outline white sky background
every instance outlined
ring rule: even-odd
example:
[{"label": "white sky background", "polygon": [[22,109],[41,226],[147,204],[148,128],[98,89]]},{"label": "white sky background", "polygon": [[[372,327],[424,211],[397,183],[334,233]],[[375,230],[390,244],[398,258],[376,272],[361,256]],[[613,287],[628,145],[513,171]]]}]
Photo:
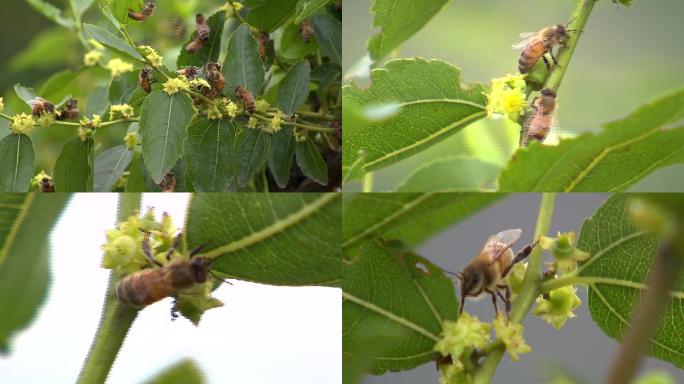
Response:
[{"label": "white sky background", "polygon": [[[213,295],[225,303],[223,307],[206,311],[198,328],[182,317],[172,323],[170,315],[171,299],[166,299],[142,310],[133,325],[110,373],[108,383],[140,383],[187,356],[193,358],[203,372],[209,383],[259,384],[263,383],[332,384],[342,383],[341,332],[341,293],[340,289],[317,287],[277,287],[230,280],[234,285],[223,284]],[[100,267],[105,230],[113,227],[115,222],[117,194],[79,194],[74,196],[52,235],[52,253],[50,257],[52,280],[46,303],[31,326],[14,338],[10,357],[0,359],[0,382],[5,383],[74,383],[98,327],[109,271]],[[183,225],[188,194],[146,194],[142,207],[153,206],[159,216],[164,210],[170,213],[178,227]]]}]

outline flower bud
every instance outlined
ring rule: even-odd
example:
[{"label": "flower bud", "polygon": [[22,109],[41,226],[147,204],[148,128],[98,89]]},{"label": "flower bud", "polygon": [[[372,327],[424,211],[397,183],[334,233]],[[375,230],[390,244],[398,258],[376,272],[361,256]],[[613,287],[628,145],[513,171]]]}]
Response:
[{"label": "flower bud", "polygon": [[567,286],[549,292],[548,298],[538,297],[536,301],[537,305],[532,314],[539,316],[545,321],[549,323],[559,330],[562,327],[567,319],[575,317],[573,310],[581,305],[581,301],[576,294],[576,287],[572,286]]}]

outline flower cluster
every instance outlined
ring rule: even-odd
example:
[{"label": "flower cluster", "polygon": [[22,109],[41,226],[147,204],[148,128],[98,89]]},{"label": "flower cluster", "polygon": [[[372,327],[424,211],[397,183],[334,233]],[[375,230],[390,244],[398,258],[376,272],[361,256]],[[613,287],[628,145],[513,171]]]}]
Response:
[{"label": "flower cluster", "polygon": [[0,112],[1,114],[4,110],[4,100],[1,96],[0,98]]},{"label": "flower cluster", "polygon": [[223,114],[218,105],[212,104],[207,109],[207,119],[212,120],[222,119],[223,118]]},{"label": "flower cluster", "polygon": [[36,174],[32,180],[31,185],[35,187],[39,187],[43,181],[44,180],[52,181],[52,177],[49,175],[43,170],[40,170],[42,171],[37,174]]},{"label": "flower cluster", "polygon": [[132,64],[124,61],[118,58],[110,60],[106,66],[110,70],[112,77],[117,77],[125,73],[132,72],[134,68]]},{"label": "flower cluster", "polygon": [[260,99],[255,101],[255,109],[257,112],[266,113],[270,105],[266,100],[265,100]]},{"label": "flower cluster", "polygon": [[511,324],[501,316],[498,316],[492,323],[497,338],[503,342],[513,361],[519,361],[519,354],[528,353],[532,351],[531,347],[527,345],[523,337],[524,328],[522,324]]},{"label": "flower cluster", "polygon": [[209,89],[211,89],[211,86],[206,79],[201,78],[197,78],[190,81],[190,85],[196,87],[197,89],[201,89],[203,87]]},{"label": "flower cluster", "polygon": [[35,124],[32,116],[24,113],[16,115],[12,117],[12,120],[10,125],[10,129],[13,134],[27,134],[31,131]]},{"label": "flower cluster", "polygon": [[132,118],[135,114],[134,108],[131,106],[127,104],[123,104],[121,105],[112,105],[110,108],[110,120],[114,120],[119,113],[123,118]]},{"label": "flower cluster", "polygon": [[550,267],[554,271],[559,271],[565,273],[569,273],[577,269],[577,263],[586,260],[590,257],[590,254],[582,251],[574,247],[576,237],[574,232],[561,233],[559,232],[556,238],[552,238],[544,236],[540,237],[539,242],[540,246],[545,250],[550,252],[554,256],[555,260]]},{"label": "flower cluster", "polygon": [[171,96],[177,93],[182,90],[186,91],[190,91],[190,84],[188,80],[184,75],[180,75],[179,77],[175,78],[171,78],[163,84],[163,88],[164,92]]},{"label": "flower cluster", "polygon": [[133,150],[137,144],[138,140],[137,133],[135,132],[129,132],[124,138],[124,142],[128,149]]},{"label": "flower cluster", "polygon": [[519,74],[511,75],[510,74],[502,78],[496,78],[492,79],[491,93],[484,95],[488,98],[487,111],[488,116],[495,114],[499,114],[517,123],[519,117],[524,114],[527,107],[526,96],[525,92],[526,84],[524,79],[524,75]]},{"label": "flower cluster", "polygon": [[567,319],[575,317],[573,310],[581,305],[581,301],[576,293],[576,287],[572,286],[567,286],[551,291],[546,298],[542,296],[538,297],[536,301],[537,305],[533,311],[533,314],[539,316],[548,323],[559,329],[563,326]]},{"label": "flower cluster", "polygon": [[258,120],[254,117],[253,116],[249,118],[248,123],[248,128],[253,129],[255,129],[257,126]]},{"label": "flower cluster", "polygon": [[55,121],[55,115],[52,113],[46,112],[39,114],[37,121],[38,125],[42,127],[48,127],[52,125]]},{"label": "flower cluster", "polygon": [[282,118],[283,114],[279,111],[277,111],[273,117],[272,121],[271,122],[271,128],[272,128],[274,132],[276,132],[280,131],[282,122]]},{"label": "flower cluster", "polygon": [[159,55],[157,51],[150,46],[144,45],[138,47],[143,53],[145,57],[153,66],[157,68],[163,66],[163,57]]},{"label": "flower cluster", "polygon": [[93,49],[88,52],[84,55],[84,65],[90,67],[91,67],[95,66],[99,64],[103,58],[104,54],[103,52],[97,49]]}]

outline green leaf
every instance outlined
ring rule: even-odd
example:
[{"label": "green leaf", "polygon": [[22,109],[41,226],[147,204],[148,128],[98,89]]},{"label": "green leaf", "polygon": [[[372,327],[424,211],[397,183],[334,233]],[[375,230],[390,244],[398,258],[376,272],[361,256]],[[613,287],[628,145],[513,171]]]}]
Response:
[{"label": "green leaf", "polygon": [[296,147],[296,157],[297,163],[303,174],[307,177],[322,185],[328,185],[328,168],[326,163],[316,146],[308,137],[305,142],[297,142]]},{"label": "green leaf", "polygon": [[189,175],[197,192],[224,192],[235,180],[236,172],[232,157],[236,134],[236,129],[234,121],[198,119],[188,127],[184,150],[187,169]]},{"label": "green leaf", "polygon": [[250,181],[255,173],[260,170],[266,161],[269,151],[271,138],[269,133],[256,129],[244,128],[238,132],[235,144],[236,149],[234,155],[235,166],[237,170],[237,179],[239,187],[245,187]]},{"label": "green leaf", "polygon": [[588,192],[593,191],[623,191],[656,169],[684,161],[684,127],[671,129],[670,125],[680,121],[684,116],[684,89],[658,99],[641,107],[624,119],[606,124],[603,130],[597,134],[585,133],[573,139],[562,140],[558,146],[546,146],[533,143],[529,148],[519,150],[503,172],[499,181],[502,191],[566,191]]},{"label": "green leaf", "polygon": [[9,61],[7,68],[13,72],[19,72],[31,69],[49,70],[58,67],[65,67],[72,59],[69,55],[64,53],[73,49],[73,36],[69,30],[57,27],[41,31],[33,36],[29,45],[25,47],[22,51],[16,54]]},{"label": "green leaf", "polygon": [[144,62],[144,59],[138,51],[118,37],[104,29],[91,24],[84,23],[83,27],[86,33],[103,45],[111,49],[117,53],[131,58],[140,62]]},{"label": "green leaf", "polygon": [[28,192],[33,174],[35,158],[33,143],[30,137],[26,135],[9,134],[0,141],[0,192]]},{"label": "green leaf", "polygon": [[29,102],[35,99],[37,96],[32,88],[25,87],[20,84],[16,84],[14,87],[15,92],[20,99],[30,106]]},{"label": "green leaf", "polygon": [[94,165],[93,152],[94,142],[91,138],[83,141],[78,136],[66,143],[56,162],[54,173],[55,192],[91,192],[93,189],[93,171]]},{"label": "green leaf", "polygon": [[75,84],[80,75],[85,73],[90,69],[86,68],[85,69],[74,71],[67,70],[55,73],[44,83],[40,90],[39,94],[45,99],[52,102],[57,109],[63,102],[64,103],[71,97],[73,92],[77,87]]},{"label": "green leaf", "polygon": [[258,45],[251,32],[248,24],[241,24],[233,33],[229,40],[227,49],[228,53],[223,69],[223,73],[226,79],[226,84],[230,89],[234,89],[237,85],[241,85],[253,93],[255,97],[259,94],[263,86],[265,73],[258,49]]},{"label": "green leaf", "polygon": [[131,72],[129,73],[123,74],[112,79],[109,90],[109,100],[112,105],[128,104],[130,101],[134,93],[139,87],[139,72]]},{"label": "green leaf", "polygon": [[169,367],[145,383],[150,384],[185,384],[187,383],[202,384],[206,382],[205,378],[200,369],[194,361],[190,359],[185,359]]},{"label": "green leaf", "polygon": [[341,194],[290,193],[286,194],[205,194],[195,194],[190,205],[186,224],[189,249],[209,242],[203,256],[217,257],[212,266],[213,271],[225,277],[275,285],[323,285],[338,286],[341,282],[340,232],[341,214]]},{"label": "green leaf", "polygon": [[326,5],[332,1],[330,0],[299,0],[296,11],[297,12],[297,16],[294,22],[298,24],[300,23],[320,10]]},{"label": "green leaf", "polygon": [[269,151],[268,162],[269,168],[276,182],[280,188],[286,188],[289,182],[294,158],[296,143],[291,127],[284,127],[273,135],[271,142],[271,150]]},{"label": "green leaf", "polygon": [[143,0],[113,0],[111,3],[111,11],[116,20],[123,24],[127,24],[131,20],[128,16],[128,10],[131,9],[135,11],[142,10]]},{"label": "green leaf", "polygon": [[342,28],[341,24],[337,19],[330,15],[318,15],[312,18],[312,23],[316,39],[323,55],[329,58],[335,64],[341,65],[342,59]]},{"label": "green leaf", "polygon": [[133,156],[129,170],[129,175],[126,186],[126,192],[148,192],[148,187],[146,181],[146,170],[142,156],[142,152],[134,151]]},{"label": "green leaf", "polygon": [[197,53],[190,53],[184,48],[189,43],[195,39],[197,35],[196,31],[191,35],[189,40],[185,43],[177,60],[177,67],[193,66],[202,67],[208,62],[218,62],[220,51],[226,12],[224,11],[219,11],[210,16],[207,20],[207,23],[211,29],[209,39]]},{"label": "green leaf", "polygon": [[65,194],[0,194],[0,234],[0,308],[6,309],[0,317],[0,353],[8,353],[11,345],[10,338],[18,331],[27,327],[36,315],[46,296],[50,277],[48,258],[50,231],[71,195]]},{"label": "green leaf", "polygon": [[192,106],[193,102],[188,96],[181,92],[169,96],[163,91],[153,91],[145,100],[142,107],[140,122],[140,133],[142,137],[142,151],[146,166],[154,182],[159,184],[170,170],[174,167],[181,155],[185,131],[194,113]]},{"label": "green leaf", "polygon": [[295,12],[298,0],[265,0],[262,4],[254,7],[250,11],[246,19],[249,24],[261,31],[271,33],[286,22]]},{"label": "green leaf", "polygon": [[133,156],[133,152],[124,145],[120,145],[104,151],[95,159],[94,166],[94,192],[111,192],[114,186],[131,163]]},{"label": "green leaf", "polygon": [[84,116],[92,117],[92,115],[96,114],[102,116],[106,113],[110,106],[108,98],[109,87],[105,85],[103,86],[97,86],[91,90],[88,96]]},{"label": "green leaf", "polygon": [[51,4],[45,1],[41,0],[25,0],[29,5],[49,19],[58,24],[64,27],[69,28],[73,28],[74,22],[72,19],[64,17],[62,13],[62,10]]},{"label": "green leaf", "polygon": [[496,180],[502,168],[493,164],[485,162],[473,157],[461,156],[455,156],[436,160],[425,164],[417,168],[404,180],[397,186],[397,192],[418,192],[491,191],[495,189]]},{"label": "green leaf", "polygon": [[379,354],[369,356],[372,360],[371,373],[380,374],[389,371],[407,370],[435,359],[434,345],[439,339],[443,320],[456,320],[458,316],[458,304],[452,280],[443,273],[442,269],[420,256],[408,250],[398,241],[373,240],[366,242],[352,253],[345,253],[343,289],[343,366],[348,358],[347,352],[356,344],[358,338],[375,333],[391,332],[397,335],[390,340],[381,340],[385,343]]},{"label": "green leaf", "polygon": [[342,229],[343,249],[352,248],[368,239],[376,238],[391,239],[400,239],[411,246],[415,246],[436,233],[464,219],[504,196],[502,194],[432,193],[421,194],[411,193],[392,193],[390,194],[344,194],[344,213]]},{"label": "green leaf", "polygon": [[[636,228],[631,219],[628,208],[630,203],[634,198],[629,194],[616,194],[609,199],[583,224],[576,248],[590,253],[592,257],[581,265],[578,271],[579,275],[589,286],[589,308],[593,319],[608,336],[620,341],[622,333],[630,327],[630,318],[643,290],[648,289],[645,281],[658,249],[658,240],[653,234]],[[671,292],[671,300],[662,319],[671,319],[660,324],[652,341],[650,354],[655,357],[672,363],[680,368],[684,368],[684,336],[681,332],[681,322],[677,321],[684,316],[684,279],[680,279],[675,290]]]},{"label": "green leaf", "polygon": [[370,11],[374,15],[373,22],[373,27],[379,28],[379,32],[372,36],[368,42],[368,50],[373,61],[378,61],[382,59],[417,32],[441,9],[448,3],[448,0],[435,0],[427,2],[408,0],[374,0]]},{"label": "green leaf", "polygon": [[318,45],[310,41],[309,43],[304,42],[301,32],[299,24],[290,23],[286,25],[280,38],[279,51],[278,50],[279,57],[288,61],[298,61],[315,52]]},{"label": "green leaf", "polygon": [[79,14],[79,17],[81,15],[91,7],[95,0],[69,0],[72,8],[73,9]]},{"label": "green leaf", "polygon": [[460,83],[460,69],[442,61],[417,58],[389,61],[384,69],[374,69],[371,74],[371,86],[367,89],[362,89],[352,84],[343,87],[343,106],[349,102],[348,107],[343,110],[343,120],[347,121],[344,112],[360,111],[361,116],[355,116],[356,124],[345,124],[344,138],[345,148],[343,155],[343,166],[350,167],[358,158],[361,150],[366,153],[364,171],[368,172],[387,166],[421,151],[459,131],[463,128],[486,115],[486,99],[483,93],[486,89],[479,84],[465,90]]},{"label": "green leaf", "polygon": [[289,69],[285,77],[280,84],[278,90],[278,107],[286,115],[291,116],[305,103],[309,95],[309,84],[311,73],[311,69],[308,61],[303,60],[298,63]]},{"label": "green leaf", "polygon": [[317,92],[319,101],[325,103],[329,88],[335,84],[339,86],[341,78],[342,70],[339,65],[328,63],[326,63],[317,67],[311,72],[311,80],[318,83],[318,88]]}]

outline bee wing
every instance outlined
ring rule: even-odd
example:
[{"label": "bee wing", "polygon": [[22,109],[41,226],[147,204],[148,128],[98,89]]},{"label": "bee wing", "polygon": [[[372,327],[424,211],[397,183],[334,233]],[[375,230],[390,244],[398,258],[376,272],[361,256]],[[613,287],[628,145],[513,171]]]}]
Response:
[{"label": "bee wing", "polygon": [[559,124],[558,115],[558,106],[557,104],[552,117],[549,133],[544,143],[548,145],[558,145],[560,141],[561,137],[561,132]]},{"label": "bee wing", "polygon": [[536,33],[532,32],[528,32],[524,33],[521,33],[520,36],[523,40],[516,44],[512,45],[512,49],[521,49],[525,47],[531,43],[535,38],[536,37]]},{"label": "bee wing", "polygon": [[520,239],[522,233],[521,229],[510,229],[498,233],[492,236],[490,236],[483,246],[481,253],[486,253],[489,257],[491,263],[493,263],[513,245]]}]

